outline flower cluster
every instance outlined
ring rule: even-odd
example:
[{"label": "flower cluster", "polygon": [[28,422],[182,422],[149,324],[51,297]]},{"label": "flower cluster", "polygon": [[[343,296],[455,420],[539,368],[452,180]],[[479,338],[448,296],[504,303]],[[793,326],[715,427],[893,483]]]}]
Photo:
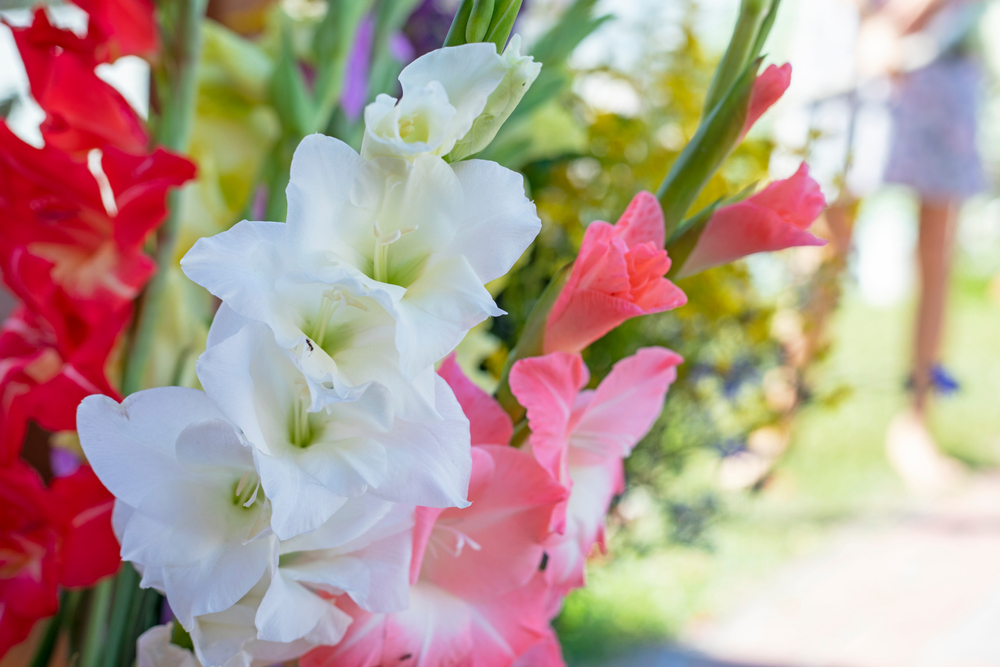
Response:
[{"label": "flower cluster", "polygon": [[22,303],[0,328],[0,470],[5,509],[0,520],[0,573],[0,654],[24,638],[36,619],[55,613],[57,586],[86,586],[118,569],[118,546],[110,529],[111,497],[86,465],[45,489],[39,476],[19,458],[29,420],[50,431],[74,430],[77,404],[90,394],[119,395],[108,371],[120,338],[132,315],[133,301],[156,268],[142,246],[166,215],[166,191],[193,177],[195,167],[185,159],[161,150],[148,151],[149,137],[143,123],[121,95],[96,75],[95,67],[123,55],[152,53],[158,44],[152,4],[142,0],[112,3],[91,0],[79,3],[90,15],[86,38],[52,26],[43,8],[36,11],[30,27],[12,29],[35,99],[46,113],[41,132],[45,147],[37,148],[25,142],[0,120],[0,266],[5,284]]},{"label": "flower cluster", "polygon": [[[471,385],[450,359],[434,369],[477,323],[502,314],[484,285],[504,275],[535,238],[541,224],[517,174],[486,160],[463,159],[484,147],[538,72],[538,65],[519,55],[517,38],[501,56],[491,43],[441,48],[404,69],[402,99],[380,98],[368,107],[361,155],[336,139],[314,134],[301,141],[292,160],[286,223],[243,221],[227,231],[196,243],[181,262],[186,275],[222,300],[196,368],[203,390],[172,387],[149,389],[123,399],[91,395],[80,404],[77,422],[84,451],[98,476],[116,497],[114,524],[125,557],[142,573],[142,585],[163,591],[203,666],[268,663],[308,654],[305,664],[334,660],[375,666],[391,655],[395,664],[512,664],[530,649],[559,657],[548,623],[567,589],[582,582],[582,565],[621,477],[621,459],[655,419],[678,357],[663,350],[645,350],[606,379],[595,394],[578,394],[585,376],[579,355],[544,357],[546,363],[580,365],[570,373],[573,396],[544,396],[539,388],[516,392],[530,410],[528,425],[554,401],[570,401],[562,430],[529,449],[510,447],[514,427],[498,403]],[[664,278],[663,220],[639,211],[610,231],[626,245],[621,266],[606,258],[634,286],[615,298],[640,302],[649,313],[683,301]],[[599,408],[628,400],[643,414],[626,435]],[[158,627],[143,639],[142,661],[178,655],[165,641],[174,633]],[[590,438],[607,441],[579,470],[575,451]],[[590,479],[607,473],[607,494],[591,499]],[[545,374],[526,361],[515,367],[517,377]],[[645,392],[643,401],[632,401],[627,391]]]}]

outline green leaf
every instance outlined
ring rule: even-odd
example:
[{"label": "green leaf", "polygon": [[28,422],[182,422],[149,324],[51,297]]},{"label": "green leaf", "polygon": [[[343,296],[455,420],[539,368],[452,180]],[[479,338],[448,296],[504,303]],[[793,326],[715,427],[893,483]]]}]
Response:
[{"label": "green leaf", "polygon": [[303,137],[311,131],[314,117],[315,107],[306,87],[294,53],[289,32],[286,28],[282,34],[281,48],[271,81],[270,87],[272,104],[277,112],[286,133],[291,133]]}]

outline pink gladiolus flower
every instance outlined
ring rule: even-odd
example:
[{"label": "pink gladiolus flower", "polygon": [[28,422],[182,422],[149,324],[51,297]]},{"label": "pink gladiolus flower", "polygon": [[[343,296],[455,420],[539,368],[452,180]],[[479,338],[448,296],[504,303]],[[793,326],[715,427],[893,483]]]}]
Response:
[{"label": "pink gladiolus flower", "polygon": [[757,77],[752,88],[747,117],[741,135],[741,140],[762,115],[779,100],[789,87],[791,81],[792,67],[787,63],[781,66],[771,65]]},{"label": "pink gladiolus flower", "polygon": [[302,667],[349,665],[357,667],[448,665],[468,667],[510,667],[519,656],[548,636],[548,585],[540,568],[554,508],[566,498],[566,492],[527,452],[506,446],[480,445],[472,448],[473,468],[469,491],[470,508],[458,509],[418,508],[416,515],[409,609],[391,614],[370,614],[342,597],[336,604],[354,618],[343,640],[336,646],[318,648],[300,659]]},{"label": "pink gladiolus flower", "polygon": [[806,231],[827,205],[818,185],[809,175],[808,167],[804,162],[792,177],[771,183],[765,189],[743,201],[723,207],[716,211],[708,222],[692,252],[679,273],[683,277],[760,252],[768,252],[799,246],[822,246],[827,242]]},{"label": "pink gladiolus flower", "polygon": [[438,373],[447,383],[454,393],[466,416],[470,422],[471,443],[473,446],[490,444],[499,445],[508,445],[513,433],[513,426],[508,415],[496,400],[481,389],[465,376],[452,354],[443,361]]},{"label": "pink gladiolus flower", "polygon": [[654,195],[644,191],[636,195],[615,225],[597,220],[588,226],[570,277],[553,307],[546,325],[544,347],[546,353],[557,351],[578,352],[628,319],[636,316],[660,312],[684,305],[687,299],[682,291],[663,277],[672,265],[664,249],[665,231],[662,209]]},{"label": "pink gladiolus flower", "polygon": [[579,354],[556,353],[518,361],[511,370],[510,382],[513,393],[526,410],[532,432],[530,442],[533,453],[546,470],[571,492],[561,509],[565,514],[565,532],[551,535],[545,546],[549,557],[546,573],[556,592],[563,593],[584,584],[585,560],[595,543],[604,548],[605,515],[614,496],[623,490],[623,459],[649,430],[660,413],[667,389],[676,377],[676,367],[683,359],[666,348],[642,348],[633,356],[619,362],[594,391],[580,391],[589,382],[589,374]]}]

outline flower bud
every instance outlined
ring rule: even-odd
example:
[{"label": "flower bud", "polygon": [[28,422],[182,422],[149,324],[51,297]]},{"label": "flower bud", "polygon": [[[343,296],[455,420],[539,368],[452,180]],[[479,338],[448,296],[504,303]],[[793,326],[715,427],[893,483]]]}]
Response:
[{"label": "flower bud", "polygon": [[488,98],[484,110],[474,121],[471,130],[457,142],[448,156],[449,161],[454,162],[479,153],[493,140],[502,125],[512,113],[538,75],[541,69],[541,63],[535,62],[531,56],[523,56],[520,52],[521,39],[519,35],[514,35],[502,56],[503,62],[507,70],[504,78]]},{"label": "flower bud", "polygon": [[474,0],[468,21],[465,31],[466,39],[467,43],[474,43],[482,41],[487,34],[493,17],[494,4],[494,0]]}]

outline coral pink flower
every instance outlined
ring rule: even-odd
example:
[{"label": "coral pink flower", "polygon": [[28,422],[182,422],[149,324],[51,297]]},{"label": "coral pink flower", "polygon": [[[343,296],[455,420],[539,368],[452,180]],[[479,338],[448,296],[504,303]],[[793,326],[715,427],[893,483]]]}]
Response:
[{"label": "coral pink flower", "polygon": [[687,301],[683,292],[664,277],[671,264],[664,249],[665,231],[662,210],[654,195],[641,191],[634,198],[615,225],[597,220],[588,226],[570,277],[553,307],[546,325],[544,347],[546,353],[555,351],[578,352],[628,319],[636,316],[660,312],[681,306]]},{"label": "coral pink flower", "polygon": [[512,667],[565,667],[561,646],[555,632],[550,629],[543,639],[531,647],[514,663]]},{"label": "coral pink flower", "polygon": [[540,568],[554,507],[565,499],[565,490],[543,470],[529,453],[507,446],[482,445],[473,447],[473,469],[469,492],[470,508],[442,510],[418,508],[415,528],[409,609],[388,615],[370,614],[341,599],[336,603],[355,618],[340,645],[316,649],[301,659],[302,667],[349,665],[356,667],[447,665],[466,667],[509,667],[522,653],[549,636],[547,604],[550,589]]},{"label": "coral pink flower", "polygon": [[443,361],[437,373],[447,382],[454,393],[466,416],[470,422],[471,442],[472,446],[489,444],[500,445],[508,445],[514,430],[509,416],[496,400],[481,389],[465,376],[452,354]]},{"label": "coral pink flower", "polygon": [[641,348],[636,354],[617,363],[595,391],[581,391],[589,381],[589,374],[579,354],[556,353],[518,361],[511,370],[510,383],[515,397],[525,407],[532,432],[530,442],[533,453],[550,474],[571,492],[561,510],[565,513],[565,532],[551,535],[545,546],[549,557],[546,574],[556,590],[563,593],[584,583],[585,561],[595,543],[604,547],[605,516],[614,496],[622,490],[624,478],[622,460],[648,431],[660,413],[667,389],[676,377],[676,367],[682,360],[678,355],[664,348]]},{"label": "coral pink flower", "polygon": [[678,275],[687,276],[756,253],[774,251],[797,246],[819,246],[827,243],[807,231],[826,205],[818,183],[809,176],[808,167],[804,162],[792,177],[771,183],[765,189],[743,201],[720,208],[711,217]]},{"label": "coral pink flower", "polygon": [[89,467],[84,466],[69,477],[56,480],[51,488],[46,489],[37,473],[21,461],[9,467],[0,467],[0,658],[12,646],[24,640],[37,620],[53,614],[58,608],[58,586],[88,586],[118,569],[118,544],[112,533],[110,517],[114,499],[100,484]]},{"label": "coral pink flower", "polygon": [[95,44],[91,38],[81,39],[70,31],[56,29],[49,23],[44,8],[35,11],[33,24],[26,28],[11,28],[27,72],[33,97],[48,115],[40,130],[46,144],[80,155],[91,149],[113,146],[131,153],[141,153],[147,149],[148,135],[141,120],[122,95],[113,87],[98,77],[94,69],[100,62],[94,55]]},{"label": "coral pink flower", "polygon": [[791,81],[792,67],[787,63],[781,66],[771,65],[757,77],[752,88],[747,117],[741,136],[741,140],[763,114],[779,100],[789,87]]}]

